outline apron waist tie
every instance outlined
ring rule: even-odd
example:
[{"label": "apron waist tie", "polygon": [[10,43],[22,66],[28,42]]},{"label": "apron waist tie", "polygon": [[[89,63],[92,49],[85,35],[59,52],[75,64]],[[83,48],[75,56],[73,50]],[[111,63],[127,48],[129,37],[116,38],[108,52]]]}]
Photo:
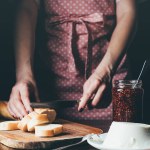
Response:
[{"label": "apron waist tie", "polygon": [[[87,48],[87,52],[85,64],[85,79],[88,79],[91,74],[92,70],[92,48],[90,40],[91,41],[92,41],[92,37],[89,31],[90,29],[88,27],[88,23],[98,23],[98,22],[102,23],[104,22],[103,15],[102,13],[92,13],[94,14],[82,15],[77,15],[61,16],[53,16],[49,18],[48,22],[50,26],[54,26],[68,22],[72,22],[72,27],[71,36],[75,34],[76,33],[72,33],[75,32],[74,28],[76,28],[76,24],[83,24],[86,28],[88,34],[87,37],[88,35]],[[73,43],[71,38],[71,47],[74,52],[75,47]],[[71,64],[76,64],[73,62],[75,62],[74,60],[70,60]]]}]

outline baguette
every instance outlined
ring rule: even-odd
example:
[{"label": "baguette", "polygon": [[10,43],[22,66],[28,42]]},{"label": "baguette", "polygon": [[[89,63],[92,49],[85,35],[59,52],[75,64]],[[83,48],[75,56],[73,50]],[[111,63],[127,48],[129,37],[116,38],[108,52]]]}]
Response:
[{"label": "baguette", "polygon": [[45,124],[47,125],[35,126],[35,136],[42,137],[51,137],[59,134],[63,132],[63,125],[59,124]]},{"label": "baguette", "polygon": [[56,111],[54,109],[50,109],[46,108],[48,109],[42,108],[38,108],[34,109],[35,112],[39,114],[47,114],[49,122],[50,123],[51,123],[55,120],[56,116]]},{"label": "baguette", "polygon": [[9,112],[7,108],[7,102],[5,101],[1,101],[0,104],[0,116],[1,116],[8,119],[13,119],[14,120],[15,119]]},{"label": "baguette", "polygon": [[[47,136],[53,136],[62,133],[62,125],[56,124],[48,124],[46,123],[51,123],[55,120],[56,116],[56,112],[54,109],[36,108],[34,111],[25,116],[21,121],[9,121],[1,122],[0,125],[0,130],[15,130],[19,129],[26,132],[27,131],[35,131],[35,127],[36,129],[36,136],[46,137]],[[7,109],[7,102],[0,102],[0,115],[6,118],[13,119],[14,119],[10,114],[8,110]],[[47,125],[42,125],[45,124]]]},{"label": "baguette", "polygon": [[1,122],[0,125],[0,130],[18,130],[18,123],[21,121],[3,121],[5,122]]},{"label": "baguette", "polygon": [[27,130],[30,131],[34,131],[35,130],[35,126],[47,123],[49,123],[49,121],[47,115],[48,114],[38,114],[38,115],[32,118],[27,124]]}]

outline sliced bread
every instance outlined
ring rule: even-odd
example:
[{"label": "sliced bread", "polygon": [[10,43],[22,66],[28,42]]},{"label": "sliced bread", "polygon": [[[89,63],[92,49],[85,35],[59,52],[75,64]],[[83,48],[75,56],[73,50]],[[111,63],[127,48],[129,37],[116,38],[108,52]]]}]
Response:
[{"label": "sliced bread", "polygon": [[56,116],[56,111],[54,109],[50,109],[46,108],[48,109],[44,108],[37,108],[33,110],[35,111],[34,112],[38,113],[39,114],[47,114],[49,121],[49,123],[51,123],[55,120]]},{"label": "sliced bread", "polygon": [[27,130],[28,132],[27,125],[31,120],[33,118],[34,118],[38,116],[38,113],[37,113],[33,111],[27,115],[22,119],[18,125],[18,128],[21,130],[26,132]]},{"label": "sliced bread", "polygon": [[29,115],[27,115],[19,122],[18,127],[19,129],[26,132],[27,130],[28,132],[27,128],[27,124],[30,122],[31,118]]},{"label": "sliced bread", "polygon": [[34,118],[38,116],[38,113],[34,111],[31,112],[27,115],[32,118]]},{"label": "sliced bread", "polygon": [[47,114],[39,114],[37,115],[30,120],[27,125],[27,130],[29,131],[33,131],[36,129],[34,127],[38,125],[45,124],[45,123],[49,123],[49,118],[48,120]]},{"label": "sliced bread", "polygon": [[3,121],[5,122],[1,122],[0,125],[0,130],[18,130],[18,123],[21,121]]},{"label": "sliced bread", "polygon": [[63,125],[59,124],[47,124],[45,125],[35,126],[35,136],[44,137],[49,137],[57,135],[63,132]]}]

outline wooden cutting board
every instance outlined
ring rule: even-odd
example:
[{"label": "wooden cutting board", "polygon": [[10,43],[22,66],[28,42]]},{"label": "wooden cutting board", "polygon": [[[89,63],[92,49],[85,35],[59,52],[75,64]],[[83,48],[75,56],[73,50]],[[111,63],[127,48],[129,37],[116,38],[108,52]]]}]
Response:
[{"label": "wooden cutting board", "polygon": [[91,133],[102,133],[102,130],[100,129],[85,125],[68,121],[60,119],[55,122],[63,125],[63,133],[54,137],[44,138],[37,137],[32,133],[24,132],[20,130],[8,131],[0,131],[0,143],[1,143],[9,147],[21,149],[37,149],[46,148],[53,149],[58,147],[61,146],[69,144],[73,142],[77,142],[78,141],[84,136]]}]

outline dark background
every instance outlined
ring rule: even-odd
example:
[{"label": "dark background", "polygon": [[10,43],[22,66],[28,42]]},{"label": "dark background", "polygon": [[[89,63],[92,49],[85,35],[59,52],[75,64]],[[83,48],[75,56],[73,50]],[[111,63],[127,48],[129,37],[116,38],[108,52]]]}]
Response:
[{"label": "dark background", "polygon": [[[17,8],[18,0],[1,0],[0,7],[0,100],[8,100],[11,89],[15,82],[15,74],[14,55],[13,34],[14,28],[15,16]],[[150,55],[150,0],[146,0],[148,1],[144,3],[139,5],[138,14],[139,12],[138,30],[136,34],[135,38],[128,51],[131,65],[133,73],[133,79],[137,78],[143,63],[145,59],[149,59]],[[144,114],[145,122],[150,122],[150,87],[149,89],[150,83],[150,67],[147,67],[147,69],[144,74],[142,78],[143,82],[143,86],[145,91],[144,102]],[[38,35],[40,35],[40,31],[38,29],[37,31]],[[40,16],[39,18],[39,23],[40,21]]]}]

